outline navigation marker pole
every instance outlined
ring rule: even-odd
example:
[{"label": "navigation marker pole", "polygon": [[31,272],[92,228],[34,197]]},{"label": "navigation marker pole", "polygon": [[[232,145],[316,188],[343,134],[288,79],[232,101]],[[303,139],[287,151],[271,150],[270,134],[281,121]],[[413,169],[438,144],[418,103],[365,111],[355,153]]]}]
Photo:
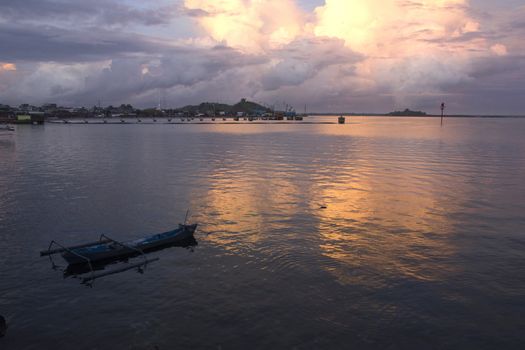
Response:
[{"label": "navigation marker pole", "polygon": [[445,109],[445,104],[444,101],[441,105],[441,126],[443,126],[444,111]]}]

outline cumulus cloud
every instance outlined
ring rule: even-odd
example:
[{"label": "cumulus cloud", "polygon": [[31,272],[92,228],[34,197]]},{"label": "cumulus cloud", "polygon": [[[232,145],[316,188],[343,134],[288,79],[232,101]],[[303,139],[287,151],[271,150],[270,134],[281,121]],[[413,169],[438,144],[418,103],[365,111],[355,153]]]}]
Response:
[{"label": "cumulus cloud", "polygon": [[[233,102],[244,96],[268,104],[292,104],[299,108],[306,103],[315,111],[342,111],[347,110],[379,112],[409,107],[433,110],[443,98],[460,112],[477,111],[473,100],[485,100],[497,82],[498,90],[491,94],[502,97],[504,88],[522,90],[516,82],[524,78],[523,45],[525,7],[490,14],[477,11],[465,0],[328,0],[310,12],[300,8],[300,0],[181,0],[177,2],[156,1],[138,6],[132,1],[95,0],[95,6],[79,1],[49,0],[5,1],[0,2],[0,62],[0,99],[4,102],[57,102],[76,105],[93,103],[102,97],[105,104],[134,103],[142,106],[155,105],[161,91],[172,106],[209,100]],[[516,102],[509,108],[508,100],[502,98],[492,103],[500,108],[518,110],[522,107]]]},{"label": "cumulus cloud", "polygon": [[478,22],[468,16],[466,11],[467,5],[467,0],[393,0],[389,1],[375,0],[327,0],[324,6],[316,8],[317,22],[314,29],[316,35],[336,37],[344,39],[347,45],[357,51],[371,55],[386,55],[396,57],[419,53],[422,50],[429,50],[428,41],[447,40],[460,37],[465,34],[478,31],[480,26]]},{"label": "cumulus cloud", "polygon": [[499,56],[504,56],[508,54],[508,52],[506,46],[502,44],[495,44],[490,48],[492,52]]},{"label": "cumulus cloud", "polygon": [[482,36],[474,35],[480,31],[481,24],[469,15],[467,0],[395,0],[391,1],[373,0],[348,1],[342,0],[327,0],[325,5],[316,9],[317,21],[314,26],[314,35],[341,38],[348,47],[364,55],[363,61],[358,64],[358,72],[363,78],[371,80],[379,87],[388,87],[397,105],[405,105],[416,102],[422,91],[428,94],[436,94],[445,92],[444,88],[457,83],[470,80],[471,64],[476,57],[494,54],[501,55],[505,49],[501,44],[490,45]]},{"label": "cumulus cloud", "polygon": [[[340,87],[336,95],[342,100],[349,101],[366,91],[372,95],[380,94],[390,96],[392,106],[416,104],[424,94],[438,99],[440,94],[445,96],[450,86],[472,82],[476,63],[480,57],[505,56],[508,51],[506,46],[483,32],[481,22],[471,14],[468,0],[326,0],[324,4],[316,8],[313,17],[303,13],[290,1],[279,2],[279,7],[285,7],[287,11],[275,11],[276,3],[253,0],[185,0],[185,6],[189,9],[202,11],[196,20],[212,39],[243,51],[269,55],[272,63],[260,73],[261,90],[258,96],[269,96],[274,91],[289,93],[286,88],[293,86],[304,89],[308,80],[314,80],[324,88],[317,91],[327,99],[334,95],[332,89],[326,87],[336,83]],[[344,44],[322,53],[318,52],[315,39],[321,38],[341,40]],[[287,50],[301,42],[310,42],[308,55],[289,55]],[[336,68],[318,58],[329,56],[342,57]],[[276,41],[271,39],[280,32],[287,32],[286,40]],[[289,16],[275,16],[267,19],[267,13],[285,13]],[[351,72],[334,76],[328,72]],[[321,79],[334,79],[329,82]],[[351,85],[350,89],[342,88]]]},{"label": "cumulus cloud", "polygon": [[333,66],[346,67],[354,74],[353,65],[362,57],[351,50],[344,47],[344,42],[338,39],[324,38],[304,38],[296,40],[280,50],[273,50],[271,57],[271,61],[262,72],[261,77],[261,82],[263,90],[276,90],[282,87],[291,86],[299,86],[310,79],[314,79],[324,70],[328,69]]},{"label": "cumulus cloud", "polygon": [[229,46],[243,50],[260,52],[268,49],[282,46],[291,42],[301,33],[304,22],[304,15],[293,0],[269,0],[265,1],[255,0],[185,0],[184,4],[187,10],[194,11],[200,11],[196,19],[212,38]]},{"label": "cumulus cloud", "polygon": [[2,91],[6,91],[15,81],[15,72],[17,71],[17,67],[14,63],[4,62],[0,62],[0,93],[1,95]]},{"label": "cumulus cloud", "polygon": [[13,63],[0,62],[0,70],[7,71],[16,71],[16,65]]}]

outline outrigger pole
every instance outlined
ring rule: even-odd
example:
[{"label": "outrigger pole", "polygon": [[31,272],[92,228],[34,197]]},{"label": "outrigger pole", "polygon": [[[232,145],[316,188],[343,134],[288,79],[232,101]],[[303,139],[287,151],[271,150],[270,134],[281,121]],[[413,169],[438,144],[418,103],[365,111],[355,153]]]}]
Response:
[{"label": "outrigger pole", "polygon": [[151,259],[148,259],[142,262],[134,264],[120,268],[111,270],[109,271],[96,274],[93,274],[89,277],[82,278],[81,284],[92,285],[93,281],[99,278],[119,273],[127,271],[136,268],[140,269],[138,271],[142,273],[143,272],[141,268],[142,266],[146,266],[148,264],[159,260],[159,258],[155,258]]},{"label": "outrigger pole", "polygon": [[[60,253],[66,251],[83,259],[88,265],[90,269],[92,277],[94,275],[94,271],[91,260],[83,255],[79,254],[72,250],[76,248],[74,247],[66,247],[53,240],[50,243],[47,251],[40,251],[41,256],[49,256],[50,261],[52,264],[52,268],[55,269],[58,267],[54,262],[52,256],[54,254]],[[100,243],[90,243],[88,244],[80,245],[83,247],[92,246]],[[60,249],[51,250],[52,244],[59,246]],[[75,247],[77,248],[80,246]]]},{"label": "outrigger pole", "polygon": [[[68,251],[74,249],[89,247],[95,245],[107,243],[111,242],[112,240],[105,238],[107,239],[102,239],[98,241],[69,247],[64,247],[56,242],[57,241],[52,241],[48,250],[42,251],[40,252],[40,256],[46,256],[64,252],[64,251]],[[52,249],[50,249],[53,244],[55,244],[61,248],[50,250]]]},{"label": "outrigger pole", "polygon": [[[53,269],[59,267],[53,262],[52,255],[61,253],[66,251],[83,259],[89,267],[92,276],[82,278],[81,283],[86,285],[92,287],[94,281],[99,278],[130,270],[138,267],[138,271],[142,273],[143,271],[140,267],[145,267],[149,263],[159,260],[159,258],[147,259],[145,253],[141,250],[110,238],[103,234],[100,237],[99,241],[79,245],[68,247],[66,247],[53,240],[50,244],[47,250],[40,252],[40,256],[49,256]],[[77,253],[73,250],[80,248],[84,248],[105,243],[112,243],[117,244],[135,251],[143,257],[144,261],[139,263],[134,264],[120,268],[97,274],[94,273],[92,262],[89,258]],[[51,249],[54,244],[61,248],[55,249]]]}]

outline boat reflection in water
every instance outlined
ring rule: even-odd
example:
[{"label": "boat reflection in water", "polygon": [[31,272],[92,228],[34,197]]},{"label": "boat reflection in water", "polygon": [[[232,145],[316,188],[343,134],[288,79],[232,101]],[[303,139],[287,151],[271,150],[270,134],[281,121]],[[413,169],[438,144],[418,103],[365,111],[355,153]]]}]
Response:
[{"label": "boat reflection in water", "polygon": [[[142,255],[138,252],[131,256],[120,259],[107,260],[91,264],[93,271],[101,271],[106,270],[106,267],[122,263],[126,264],[121,268],[110,271],[106,274],[95,275],[95,279],[106,276],[127,271],[136,268],[138,272],[143,273],[143,269],[146,264],[142,261],[138,261],[138,257]],[[86,263],[82,264],[69,264],[64,271],[64,277],[78,277],[82,278],[82,283],[86,284],[90,284],[93,280],[90,279],[91,276],[82,277],[81,275],[92,273],[89,264]],[[193,235],[177,243],[169,243],[143,252],[147,254],[174,247],[180,247],[189,249],[193,251],[193,248],[199,244]],[[152,259],[148,259],[148,264],[158,260],[158,258],[154,258]],[[138,263],[134,264],[129,261],[134,258],[137,258]]]}]

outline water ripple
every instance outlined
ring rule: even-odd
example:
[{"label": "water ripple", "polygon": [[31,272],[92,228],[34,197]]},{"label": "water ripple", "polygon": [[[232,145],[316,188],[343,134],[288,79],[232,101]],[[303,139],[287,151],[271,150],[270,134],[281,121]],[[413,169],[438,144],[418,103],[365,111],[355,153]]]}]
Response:
[{"label": "water ripple", "polygon": [[[491,343],[507,349],[525,341],[519,330],[523,328],[525,281],[521,267],[524,263],[525,189],[525,122],[519,119],[491,120],[453,119],[443,129],[432,119],[352,118],[352,124],[342,125],[59,125],[19,128],[13,140],[0,142],[0,266],[0,309],[11,323],[5,349],[34,349],[42,347],[92,349],[105,345],[130,349],[183,347],[187,348],[348,348],[403,348],[430,343],[444,344],[444,348],[479,348]],[[71,243],[93,239],[103,232],[122,240],[170,228],[183,220],[186,210],[191,208],[191,220],[199,222],[198,245],[193,252],[175,247],[158,253],[161,259],[143,275],[123,274],[99,282],[94,290],[83,288],[70,279],[63,280],[37,254],[52,238]]]}]

